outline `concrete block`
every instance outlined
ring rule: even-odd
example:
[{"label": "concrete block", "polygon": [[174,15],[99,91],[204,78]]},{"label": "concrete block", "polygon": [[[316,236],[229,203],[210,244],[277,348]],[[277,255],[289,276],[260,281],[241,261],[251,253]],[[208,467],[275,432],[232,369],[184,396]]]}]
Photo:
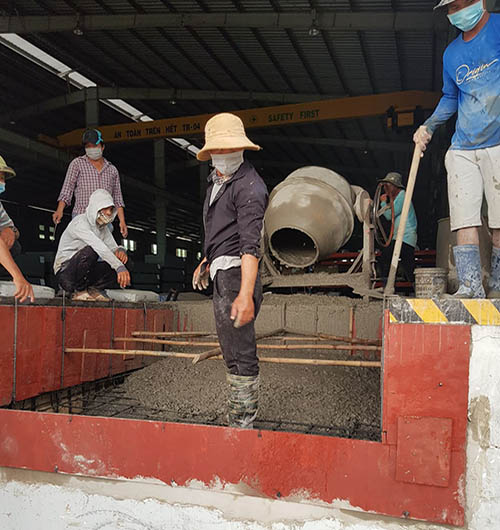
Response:
[{"label": "concrete block", "polygon": [[[35,299],[52,299],[55,297],[55,293],[54,289],[46,286],[32,285],[34,292]],[[8,281],[0,281],[0,297],[13,297],[16,291],[16,288],[14,282]]]},{"label": "concrete block", "polygon": [[257,334],[272,332],[272,331],[283,327],[284,313],[284,304],[263,304],[261,308],[255,324],[256,328],[256,332]]},{"label": "concrete block", "polygon": [[159,302],[159,296],[156,292],[140,290],[128,289],[106,289],[106,294],[113,300],[121,302]]},{"label": "concrete block", "polygon": [[313,334],[317,332],[318,308],[317,304],[302,305],[287,303],[286,306],[286,312],[285,317],[286,327],[294,331]]}]

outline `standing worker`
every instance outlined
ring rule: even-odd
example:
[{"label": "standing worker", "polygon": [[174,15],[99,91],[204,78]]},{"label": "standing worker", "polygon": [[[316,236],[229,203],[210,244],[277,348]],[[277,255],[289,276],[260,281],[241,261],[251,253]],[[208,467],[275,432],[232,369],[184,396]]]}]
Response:
[{"label": "standing worker", "polygon": [[[394,236],[389,246],[382,249],[380,260],[381,270],[381,278],[386,282],[389,273],[393,252],[401,218],[401,215],[405,197],[405,193],[401,174],[397,172],[390,172],[379,182],[384,182],[384,188],[385,192],[381,197],[381,208],[386,208],[389,197],[393,202],[395,223],[394,224]],[[402,271],[407,281],[414,282],[414,271],[415,267],[414,258],[415,249],[417,242],[417,219],[414,208],[411,202],[405,229],[401,250],[400,258]],[[384,217],[389,221],[393,218],[389,207],[384,213]]]},{"label": "standing worker", "polygon": [[230,385],[228,420],[230,427],[252,428],[258,408],[259,368],[254,323],[262,301],[262,289],[258,269],[259,265],[261,233],[268,197],[266,185],[255,169],[243,156],[243,151],[247,149],[256,151],[261,148],[247,138],[242,121],[234,114],[220,113],[211,118],[205,125],[205,144],[196,157],[203,162],[211,159],[214,169],[209,178],[209,184],[203,210],[203,216],[205,231],[204,258],[193,273],[193,288],[201,290],[207,288],[210,278],[214,283],[213,300],[216,328],[223,356],[227,369],[227,380]]},{"label": "standing worker", "polygon": [[500,299],[500,14],[491,14],[485,11],[482,0],[441,0],[436,8],[447,6],[449,22],[463,32],[446,49],[443,58],[443,95],[433,114],[415,133],[414,141],[424,151],[436,128],[458,112],[456,127],[451,146],[446,155],[445,162],[448,175],[448,191],[451,231],[457,231],[457,244],[453,249],[457,271],[459,287],[454,296],[458,298],[485,298],[485,292],[482,284],[478,229],[481,225],[481,208],[484,193],[488,204],[488,219],[492,234],[492,255],[488,297]]},{"label": "standing worker", "polygon": [[[26,280],[12,257],[11,251],[15,247],[19,233],[1,203],[0,204],[0,263],[7,271],[11,275],[16,288],[14,297],[23,303],[28,297],[33,303],[34,299],[33,287]],[[6,164],[5,160],[0,155],[0,195],[4,192],[6,187],[5,183],[7,179],[15,176],[16,172]]]},{"label": "standing worker", "polygon": [[82,142],[85,149],[85,154],[74,159],[69,165],[65,179],[59,196],[57,209],[53,215],[53,220],[56,225],[61,221],[65,207],[70,205],[74,194],[75,200],[72,217],[85,213],[91,194],[98,189],[103,189],[109,192],[113,198],[119,220],[120,232],[123,238],[127,238],[128,232],[124,212],[124,204],[118,171],[116,167],[103,157],[104,145],[101,132],[96,129],[88,129],[83,133]]}]

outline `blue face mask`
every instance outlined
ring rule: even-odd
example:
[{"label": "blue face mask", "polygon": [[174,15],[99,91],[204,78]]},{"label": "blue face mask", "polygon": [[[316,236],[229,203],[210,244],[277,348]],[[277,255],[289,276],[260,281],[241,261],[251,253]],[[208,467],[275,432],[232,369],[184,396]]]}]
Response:
[{"label": "blue face mask", "polygon": [[6,188],[5,183],[0,183],[0,194],[2,194],[5,190]]},{"label": "blue face mask", "polygon": [[473,4],[464,8],[459,11],[448,16],[450,23],[462,31],[465,32],[472,30],[478,23],[481,19],[484,13],[483,2],[481,0]]}]

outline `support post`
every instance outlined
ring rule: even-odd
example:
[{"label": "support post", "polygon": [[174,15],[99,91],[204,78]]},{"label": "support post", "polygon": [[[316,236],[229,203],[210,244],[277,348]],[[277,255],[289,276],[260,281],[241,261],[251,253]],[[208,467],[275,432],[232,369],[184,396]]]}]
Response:
[{"label": "support post", "polygon": [[[157,197],[155,203],[156,231],[157,253],[158,261],[161,265],[165,264],[166,253],[167,249],[166,229],[167,221],[167,203],[164,198]],[[165,141],[162,139],[154,141],[154,165],[155,171],[154,173],[155,185],[161,189],[165,189],[166,158],[165,155]]]},{"label": "support post", "polygon": [[85,123],[87,128],[99,128],[99,101],[96,87],[86,90],[85,109]]}]

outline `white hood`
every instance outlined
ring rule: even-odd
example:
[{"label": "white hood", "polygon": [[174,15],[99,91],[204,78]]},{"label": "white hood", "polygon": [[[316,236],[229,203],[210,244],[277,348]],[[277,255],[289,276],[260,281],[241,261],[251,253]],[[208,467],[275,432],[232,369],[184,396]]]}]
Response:
[{"label": "white hood", "polygon": [[112,206],[113,208],[112,217],[113,222],[117,214],[117,211],[114,205],[113,199],[110,193],[103,189],[96,189],[90,197],[88,206],[87,206],[85,214],[89,223],[92,225],[96,225],[100,228],[104,228],[104,225],[100,226],[96,222],[99,211],[105,208]]}]

